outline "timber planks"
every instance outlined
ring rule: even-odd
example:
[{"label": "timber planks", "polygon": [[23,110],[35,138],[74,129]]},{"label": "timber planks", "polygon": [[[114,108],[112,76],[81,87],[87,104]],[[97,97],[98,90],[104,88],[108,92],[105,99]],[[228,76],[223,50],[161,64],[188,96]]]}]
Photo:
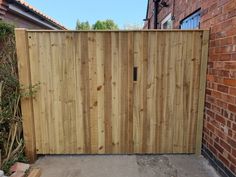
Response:
[{"label": "timber planks", "polygon": [[[121,154],[144,153],[199,153],[201,141],[205,80],[205,75],[207,56],[208,40],[209,32],[204,30],[188,31],[102,31],[93,32],[87,31],[78,32],[17,30],[16,35],[19,61],[20,80],[22,84],[34,85],[40,82],[40,86],[34,98],[22,100],[22,108],[23,114],[28,122],[23,122],[26,140],[26,147],[28,154]],[[133,80],[134,68],[137,68],[137,81]],[[30,136],[28,131],[34,132]]]}]

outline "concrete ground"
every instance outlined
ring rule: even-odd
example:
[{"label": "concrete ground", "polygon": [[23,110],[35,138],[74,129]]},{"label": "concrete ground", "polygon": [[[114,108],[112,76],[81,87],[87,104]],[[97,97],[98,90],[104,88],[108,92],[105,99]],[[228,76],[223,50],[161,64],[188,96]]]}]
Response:
[{"label": "concrete ground", "polygon": [[214,170],[203,157],[197,157],[193,155],[104,155],[98,155],[94,156],[90,155],[83,155],[79,156],[75,155],[76,156],[47,156],[39,158],[35,165],[36,167],[40,167],[42,170],[42,177],[219,177]]}]

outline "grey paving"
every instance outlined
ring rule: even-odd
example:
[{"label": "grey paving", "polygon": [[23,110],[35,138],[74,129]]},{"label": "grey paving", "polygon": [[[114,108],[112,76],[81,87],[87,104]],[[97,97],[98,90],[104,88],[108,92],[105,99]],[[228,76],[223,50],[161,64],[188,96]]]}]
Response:
[{"label": "grey paving", "polygon": [[76,155],[74,156],[49,156],[41,157],[35,164],[36,167],[40,167],[42,170],[42,177],[219,177],[212,167],[208,163],[203,157],[197,157],[194,155],[104,155],[82,155],[80,156]]}]

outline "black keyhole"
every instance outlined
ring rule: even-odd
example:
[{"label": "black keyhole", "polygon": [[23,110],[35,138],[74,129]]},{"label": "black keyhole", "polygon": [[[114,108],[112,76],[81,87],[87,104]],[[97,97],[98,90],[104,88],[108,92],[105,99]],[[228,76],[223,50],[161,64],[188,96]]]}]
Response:
[{"label": "black keyhole", "polygon": [[134,67],[133,72],[133,81],[137,81],[138,79],[138,67]]}]

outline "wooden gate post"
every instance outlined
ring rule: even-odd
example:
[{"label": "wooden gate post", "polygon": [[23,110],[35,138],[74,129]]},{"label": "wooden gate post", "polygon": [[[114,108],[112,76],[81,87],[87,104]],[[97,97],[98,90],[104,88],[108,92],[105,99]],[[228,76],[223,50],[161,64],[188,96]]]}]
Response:
[{"label": "wooden gate post", "polygon": [[208,57],[209,35],[209,31],[207,30],[205,31],[203,31],[202,38],[202,50],[201,57],[200,76],[200,85],[199,90],[198,109],[197,126],[196,139],[195,155],[200,155],[201,153],[202,142],[203,124],[204,111],[205,99],[206,82],[206,78],[207,66]]},{"label": "wooden gate post", "polygon": [[[30,94],[29,97],[22,97],[21,100],[21,105],[23,121],[23,130],[24,136],[25,152],[27,157],[30,162],[34,162],[36,159],[36,149],[35,136],[34,121],[33,106],[33,102],[32,97]],[[28,49],[28,40],[27,31],[24,29],[15,29],[16,46],[18,63],[19,79],[24,88],[29,88],[30,90],[31,82],[30,63]]]}]

